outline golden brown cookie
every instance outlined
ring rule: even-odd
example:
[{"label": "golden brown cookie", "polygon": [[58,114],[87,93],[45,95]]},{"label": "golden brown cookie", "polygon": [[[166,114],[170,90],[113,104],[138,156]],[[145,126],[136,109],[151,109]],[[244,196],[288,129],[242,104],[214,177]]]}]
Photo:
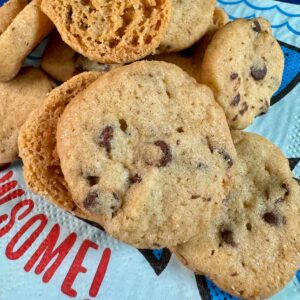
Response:
[{"label": "golden brown cookie", "polygon": [[187,266],[198,273],[207,275],[211,279],[222,289],[233,295],[243,299],[266,299],[281,289],[292,279],[300,263],[300,188],[297,182],[292,177],[288,161],[277,147],[263,137],[250,133],[238,131],[232,133],[237,153],[237,160],[235,166],[236,173],[233,187],[228,197],[224,201],[223,212],[211,222],[210,226],[188,242],[173,249],[180,260]]},{"label": "golden brown cookie", "polygon": [[4,5],[0,7],[0,35],[2,34],[11,23],[20,11],[28,4],[29,0],[9,0],[9,1],[4,4]]},{"label": "golden brown cookie", "polygon": [[59,122],[57,133],[57,149],[61,162],[61,167],[74,200],[79,207],[97,217],[108,217],[103,226],[112,236],[132,245],[142,248],[155,248],[168,245],[175,245],[181,241],[186,241],[207,225],[218,212],[223,199],[229,191],[232,181],[232,168],[235,157],[235,152],[223,111],[214,100],[212,93],[209,88],[198,83],[175,65],[156,61],[143,61],[121,67],[105,74],[91,85],[73,101],[68,105]]},{"label": "golden brown cookie", "polygon": [[91,60],[97,61],[103,63],[128,63],[142,58],[154,51],[160,43],[168,26],[171,14],[171,0],[154,0],[146,1],[140,0],[124,1],[114,0],[110,1],[102,0],[95,1],[57,0],[42,0],[42,10],[46,13],[56,26],[64,41],[75,50]]},{"label": "golden brown cookie", "polygon": [[23,173],[25,181],[28,186],[33,192],[43,196],[59,207],[77,216],[87,219],[91,219],[88,214],[77,208],[73,200],[69,191],[60,167],[60,162],[56,152],[56,129],[58,120],[69,102],[100,76],[98,72],[86,72],[72,78],[49,93],[41,106],[31,114],[21,129],[19,137],[19,144],[20,156],[23,161]]},{"label": "golden brown cookie", "polygon": [[219,30],[213,37],[206,50],[200,72],[201,81],[209,86],[214,92],[216,99],[224,110],[230,127],[234,129],[242,129],[250,125],[256,116],[266,112],[269,107],[271,97],[280,85],[282,77],[284,65],[284,57],[281,48],[277,41],[273,36],[269,22],[263,18],[256,18],[254,19],[238,19],[229,23]]},{"label": "golden brown cookie", "polygon": [[0,163],[6,163],[14,161],[18,154],[18,147],[17,142],[20,128],[26,120],[29,114],[34,110],[41,105],[46,95],[55,85],[42,71],[32,68],[24,68],[14,80],[6,83],[0,83]]},{"label": "golden brown cookie", "polygon": [[171,19],[163,39],[155,53],[173,52],[185,49],[191,46],[203,36],[207,31],[212,22],[215,5],[215,0],[172,0],[172,12]]},{"label": "golden brown cookie", "polygon": [[53,28],[53,25],[47,16],[41,11],[40,6],[41,0],[32,0],[15,18],[7,28],[0,36],[0,81],[3,82],[10,80],[17,75],[26,57],[41,41]]}]

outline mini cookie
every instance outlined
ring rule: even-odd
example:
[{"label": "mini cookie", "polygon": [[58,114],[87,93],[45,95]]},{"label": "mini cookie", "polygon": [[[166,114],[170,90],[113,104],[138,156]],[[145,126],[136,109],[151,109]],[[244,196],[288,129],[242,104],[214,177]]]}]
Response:
[{"label": "mini cookie", "polygon": [[179,51],[189,47],[201,38],[206,32],[212,22],[215,5],[215,0],[172,0],[172,13],[170,22],[168,26],[167,31],[159,47],[154,53],[171,52]]},{"label": "mini cookie", "polygon": [[17,141],[20,128],[26,120],[29,114],[41,104],[45,96],[54,87],[54,83],[40,70],[32,68],[24,68],[15,79],[7,83],[0,83],[0,163],[6,163],[14,161],[18,154],[18,148]]},{"label": "mini cookie", "polygon": [[62,41],[60,35],[56,32],[54,32],[45,50],[41,64],[41,68],[46,72],[52,77],[57,80],[62,81],[66,81],[71,78],[75,75],[82,72],[86,71],[90,71],[107,72],[122,65],[120,64],[103,64],[90,60],[75,52],[75,51]]},{"label": "mini cookie", "polygon": [[87,72],[76,76],[58,87],[49,93],[41,106],[31,114],[21,129],[19,137],[19,146],[20,156],[23,161],[23,174],[26,183],[32,191],[45,197],[57,206],[82,218],[91,219],[90,217],[75,205],[67,186],[60,167],[60,162],[56,152],[56,133],[57,123],[67,104],[89,85],[101,75],[96,72]]},{"label": "mini cookie", "polygon": [[4,4],[4,5],[0,7],[0,35],[2,34],[21,10],[28,4],[29,0],[9,0],[9,1]]},{"label": "mini cookie", "polygon": [[41,0],[32,0],[15,18],[7,28],[0,36],[0,81],[2,82],[10,80],[17,75],[26,57],[52,29],[53,25],[46,15],[41,12],[40,7]]},{"label": "mini cookie", "polygon": [[168,26],[171,14],[171,0],[159,0],[143,1],[139,0],[125,1],[108,1],[104,0],[94,1],[86,0],[82,1],[70,0],[42,0],[42,9],[50,18],[56,26],[64,41],[75,50],[91,60],[93,60],[103,63],[120,63],[131,62],[142,58],[151,53],[160,43]]},{"label": "mini cookie", "polygon": [[272,35],[269,22],[262,18],[250,19],[252,20],[240,19],[236,20],[226,25],[215,34],[205,53],[201,70],[201,81],[207,84],[213,89],[217,101],[223,108],[227,117],[228,122],[231,128],[240,129],[244,128],[251,124],[257,115],[264,113],[268,110],[271,96],[279,87],[281,82],[284,64],[284,58],[280,46],[276,40]]},{"label": "mini cookie", "polygon": [[235,150],[233,146],[224,113],[214,100],[212,93],[206,86],[200,85],[179,68],[174,65],[163,62],[143,61],[119,68],[105,74],[98,80],[92,84],[66,108],[58,124],[57,139],[57,149],[64,175],[76,204],[93,215],[108,218],[103,225],[107,232],[125,242],[140,248],[155,248],[167,245],[175,245],[192,237],[204,228],[218,211],[222,200],[230,189],[232,178],[232,167],[235,157]]},{"label": "mini cookie", "polygon": [[264,138],[254,134],[236,131],[232,133],[238,156],[235,166],[236,174],[233,187],[229,195],[224,201],[224,211],[212,222],[207,230],[203,230],[199,235],[188,242],[175,248],[175,253],[180,260],[195,272],[208,275],[218,286],[233,295],[245,299],[264,299],[274,294],[292,279],[298,267],[300,260],[300,189],[298,183],[292,177],[287,160],[279,149]]}]

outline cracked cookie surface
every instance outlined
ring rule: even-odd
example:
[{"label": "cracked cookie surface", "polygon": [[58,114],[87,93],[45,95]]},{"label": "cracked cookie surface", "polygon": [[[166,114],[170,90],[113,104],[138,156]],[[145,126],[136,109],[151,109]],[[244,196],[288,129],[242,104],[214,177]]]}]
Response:
[{"label": "cracked cookie surface", "polygon": [[186,241],[202,229],[217,213],[223,199],[228,192],[232,181],[232,166],[235,159],[235,152],[224,113],[215,101],[209,88],[199,84],[176,66],[164,62],[145,61],[118,68],[105,74],[90,86],[66,108],[59,123],[57,136],[58,150],[63,172],[73,197],[78,206],[96,216],[106,216],[107,220],[103,225],[108,232],[118,239],[141,248],[155,248],[168,245],[175,245],[182,241]]},{"label": "cracked cookie surface", "polygon": [[171,0],[134,0],[130,1],[114,0],[110,1],[102,0],[42,0],[42,9],[54,23],[65,42],[75,50],[91,60],[93,60],[103,63],[128,63],[142,58],[151,53],[160,43],[168,26],[171,14]]}]

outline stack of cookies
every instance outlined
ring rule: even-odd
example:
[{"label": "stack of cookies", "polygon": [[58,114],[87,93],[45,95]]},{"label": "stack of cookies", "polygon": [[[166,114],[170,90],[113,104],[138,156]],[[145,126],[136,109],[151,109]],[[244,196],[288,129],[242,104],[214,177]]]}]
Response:
[{"label": "stack of cookies", "polygon": [[[23,172],[26,183],[32,190],[73,215],[98,223],[112,236],[134,247],[152,249],[168,247],[181,262],[196,273],[206,275],[230,294],[244,298],[265,298],[277,292],[293,277],[300,261],[300,186],[292,176],[287,159],[275,145],[258,135],[241,131],[253,122],[255,117],[268,111],[271,97],[281,83],[284,62],[282,52],[265,19],[237,20],[227,24],[227,16],[212,0],[182,1],[160,0],[134,1],[45,0],[26,3],[11,0],[0,11],[7,18],[0,37],[0,46],[5,48],[8,37],[15,31],[21,34],[18,24],[25,19],[39,18],[44,32],[37,30],[31,35],[36,43],[55,26],[41,64],[43,71],[31,68],[19,68],[34,43],[19,35],[16,44],[10,43],[9,55],[0,65],[7,65],[0,68],[1,132],[0,163],[11,162],[19,155],[23,161]],[[15,52],[22,53],[16,58]]]}]

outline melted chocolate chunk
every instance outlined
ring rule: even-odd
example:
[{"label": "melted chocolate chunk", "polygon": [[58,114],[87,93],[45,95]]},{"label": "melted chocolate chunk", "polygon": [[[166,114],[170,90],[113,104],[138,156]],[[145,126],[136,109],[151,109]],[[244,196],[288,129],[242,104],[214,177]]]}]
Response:
[{"label": "melted chocolate chunk", "polygon": [[137,174],[133,175],[135,176],[130,177],[129,181],[130,181],[131,184],[139,183],[142,182],[142,178]]},{"label": "melted chocolate chunk", "polygon": [[231,103],[229,104],[232,106],[237,106],[240,102],[240,93],[239,93],[235,96],[234,97]]},{"label": "melted chocolate chunk", "polygon": [[97,176],[87,176],[86,178],[90,186],[93,186],[99,183],[100,178]]},{"label": "melted chocolate chunk", "polygon": [[101,134],[98,141],[99,146],[105,148],[108,154],[109,153],[111,152],[111,141],[113,138],[113,133],[114,131],[112,127],[110,126],[106,126],[101,133]]},{"label": "melted chocolate chunk", "polygon": [[238,73],[232,72],[230,76],[231,81],[232,80],[236,80],[234,79],[238,78],[239,74],[238,76]]},{"label": "melted chocolate chunk", "polygon": [[159,162],[158,167],[163,167],[167,165],[172,159],[172,155],[170,147],[163,141],[156,141],[154,144],[158,147],[160,148],[163,153],[163,155]]},{"label": "melted chocolate chunk", "polygon": [[261,27],[260,23],[256,20],[254,20],[253,24],[252,22],[252,27],[253,31],[257,32],[258,33],[262,32],[261,31]]},{"label": "melted chocolate chunk", "polygon": [[262,216],[264,221],[272,226],[276,226],[276,227],[280,225],[280,220],[278,215],[273,212],[267,212]]},{"label": "melted chocolate chunk", "polygon": [[221,239],[227,244],[233,247],[236,247],[237,245],[234,240],[233,233],[231,230],[225,230],[220,232]]},{"label": "melted chocolate chunk", "polygon": [[250,68],[251,72],[251,76],[252,76],[254,80],[258,81],[264,79],[267,73],[267,68],[265,64],[264,65],[263,67],[257,67],[253,66]]},{"label": "melted chocolate chunk", "polygon": [[227,164],[230,169],[233,165],[233,160],[229,154],[223,149],[219,149],[218,152],[223,158],[227,163]]},{"label": "melted chocolate chunk", "polygon": [[247,103],[245,102],[243,102],[241,110],[239,110],[240,115],[242,115],[242,117],[245,113],[246,112],[248,111],[248,107],[249,108]]},{"label": "melted chocolate chunk", "polygon": [[97,198],[98,198],[98,193],[95,191],[90,191],[85,199],[83,203],[84,207],[88,210],[94,206],[95,206]]}]

